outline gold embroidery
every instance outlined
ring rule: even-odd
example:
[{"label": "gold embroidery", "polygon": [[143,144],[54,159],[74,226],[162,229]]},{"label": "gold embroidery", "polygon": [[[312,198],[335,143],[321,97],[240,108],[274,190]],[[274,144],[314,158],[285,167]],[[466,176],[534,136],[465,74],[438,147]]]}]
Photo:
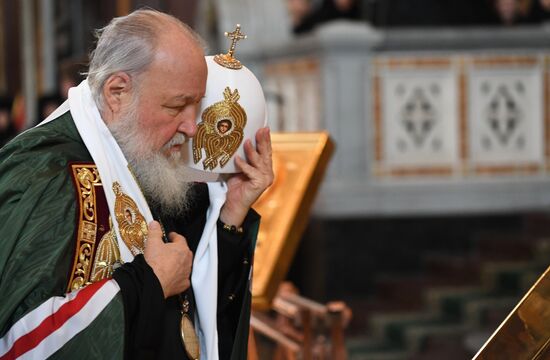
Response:
[{"label": "gold embroidery", "polygon": [[74,274],[77,275],[74,279],[71,286],[71,290],[76,290],[85,285],[88,284],[88,278],[92,248],[91,244],[85,243],[79,247],[79,251],[78,260]]},{"label": "gold embroidery", "polygon": [[90,170],[90,167],[74,168],[73,166],[73,171],[77,170],[76,171],[75,175],[79,182],[80,186],[81,200],[82,200],[81,205],[83,205],[82,210],[84,217],[89,221],[95,221],[95,193],[93,187],[99,181],[99,175],[95,166]]},{"label": "gold embroidery", "polygon": [[123,192],[119,183],[114,181],[113,186],[113,190],[115,194],[115,216],[122,239],[134,256],[144,252],[146,238],[148,231],[146,220],[140,212],[134,200]]},{"label": "gold embroidery", "polygon": [[237,23],[235,31],[231,32],[225,32],[225,36],[232,40],[229,50],[227,54],[219,54],[213,57],[215,62],[222,66],[230,69],[237,70],[242,68],[241,62],[234,57],[235,48],[238,41],[242,40],[247,38],[247,36],[240,32],[241,25]]},{"label": "gold embroidery", "polygon": [[91,281],[94,282],[99,281],[103,279],[112,277],[113,272],[115,268],[115,264],[121,264],[121,258],[116,235],[112,225],[112,220],[109,215],[109,221],[110,229],[100,240],[96,253],[91,274]]},{"label": "gold embroidery", "polygon": [[95,165],[80,165],[72,165],[73,175],[75,179],[80,208],[79,221],[79,226],[77,232],[76,254],[67,290],[68,292],[76,290],[89,283],[90,273],[90,262],[94,252],[97,230],[97,218],[95,214],[96,206],[96,197],[95,186],[101,186],[101,181],[99,174]]},{"label": "gold embroidery", "polygon": [[87,221],[82,221],[82,226],[80,230],[80,236],[83,240],[95,243],[97,231],[97,226],[95,223]]},{"label": "gold embroidery", "polygon": [[224,167],[239,147],[244,137],[243,131],[247,121],[246,111],[238,104],[240,96],[237,88],[233,93],[230,88],[226,87],[223,93],[224,100],[213,104],[204,110],[202,114],[202,121],[198,126],[197,133],[193,140],[193,158],[196,165],[202,158],[202,149],[205,149],[206,157],[203,164],[205,170],[212,170],[217,167],[219,162],[220,167]]}]

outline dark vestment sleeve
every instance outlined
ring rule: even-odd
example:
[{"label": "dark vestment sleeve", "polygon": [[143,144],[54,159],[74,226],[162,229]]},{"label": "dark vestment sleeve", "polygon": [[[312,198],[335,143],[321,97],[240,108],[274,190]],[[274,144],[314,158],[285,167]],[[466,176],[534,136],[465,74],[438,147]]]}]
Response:
[{"label": "dark vestment sleeve", "polygon": [[157,350],[160,345],[163,332],[163,324],[165,301],[161,284],[151,268],[147,263],[142,255],[137,255],[132,262],[124,264],[114,272],[113,277],[120,286],[124,302],[125,326],[125,359],[155,359]]},{"label": "dark vestment sleeve", "polygon": [[[252,209],[248,214],[243,224],[243,234],[232,233],[224,229],[222,223],[218,221],[218,252],[219,256],[218,269],[218,299],[217,322],[218,326],[220,359],[230,359],[235,341],[238,326],[242,313],[243,304],[246,300],[249,292],[249,286],[252,258],[252,243],[255,238],[254,224],[259,221],[259,215]],[[248,333],[239,335],[247,337]]]}]

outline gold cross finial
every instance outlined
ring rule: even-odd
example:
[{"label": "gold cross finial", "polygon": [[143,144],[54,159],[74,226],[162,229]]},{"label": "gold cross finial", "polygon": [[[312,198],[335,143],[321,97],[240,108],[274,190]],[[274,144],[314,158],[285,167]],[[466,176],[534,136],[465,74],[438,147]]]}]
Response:
[{"label": "gold cross finial", "polygon": [[228,54],[229,56],[233,57],[234,52],[237,42],[243,39],[247,39],[247,35],[241,33],[240,28],[241,30],[241,25],[237,23],[235,31],[231,32],[224,32],[225,36],[232,40],[230,48]]},{"label": "gold cross finial", "polygon": [[237,23],[235,31],[229,32],[224,32],[225,36],[231,39],[231,44],[229,50],[227,54],[220,54],[215,56],[214,60],[220,65],[230,69],[238,69],[242,68],[242,65],[239,60],[238,60],[233,57],[238,40],[239,41],[248,37],[240,31],[241,25]]}]

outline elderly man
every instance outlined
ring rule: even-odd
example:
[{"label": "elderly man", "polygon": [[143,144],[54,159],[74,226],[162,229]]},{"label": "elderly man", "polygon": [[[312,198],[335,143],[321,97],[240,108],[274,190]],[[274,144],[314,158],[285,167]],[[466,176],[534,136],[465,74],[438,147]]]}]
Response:
[{"label": "elderly man", "polygon": [[115,19],[101,31],[97,46],[92,54],[87,80],[71,90],[68,101],[39,126],[22,134],[0,151],[0,359],[27,358],[132,358],[177,359],[198,358],[207,359],[229,359],[246,358],[250,297],[249,286],[252,254],[259,218],[250,207],[273,180],[269,131],[266,127],[256,132],[256,147],[249,140],[244,143],[245,159],[237,157],[234,163],[243,172],[222,183],[189,183],[188,171],[182,164],[182,143],[196,133],[195,118],[205,92],[207,69],[200,40],[189,28],[171,16],[151,10],[139,10],[125,17]]}]

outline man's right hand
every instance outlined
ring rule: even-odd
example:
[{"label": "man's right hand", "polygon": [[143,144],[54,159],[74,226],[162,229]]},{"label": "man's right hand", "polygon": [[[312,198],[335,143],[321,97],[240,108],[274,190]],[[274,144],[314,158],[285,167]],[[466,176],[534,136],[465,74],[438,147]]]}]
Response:
[{"label": "man's right hand", "polygon": [[183,236],[173,232],[169,234],[170,243],[164,243],[162,239],[162,231],[160,225],[157,221],[152,221],[148,227],[148,237],[144,253],[145,260],[153,270],[159,281],[162,287],[165,298],[176,295],[188,289],[190,285],[190,277],[193,259],[193,255],[188,246],[186,240]]}]

